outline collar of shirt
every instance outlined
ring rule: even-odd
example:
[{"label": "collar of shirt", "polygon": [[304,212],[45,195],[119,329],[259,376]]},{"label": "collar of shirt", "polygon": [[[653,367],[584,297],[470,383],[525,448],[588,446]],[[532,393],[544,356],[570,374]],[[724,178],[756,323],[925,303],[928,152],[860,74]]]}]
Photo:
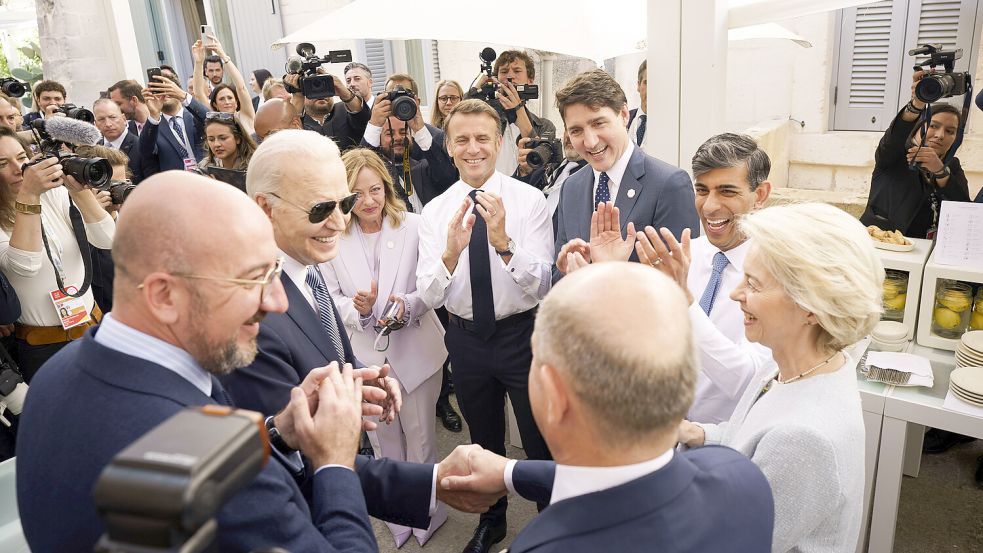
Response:
[{"label": "collar of shirt", "polygon": [[587,467],[556,464],[552,495],[550,501],[551,505],[560,501],[613,488],[655,472],[669,463],[675,451],[671,448],[664,453],[653,459],[636,464],[612,467]]},{"label": "collar of shirt", "polygon": [[110,146],[115,149],[120,149],[122,143],[126,137],[126,134],[129,132],[127,128],[123,133],[121,133],[119,137],[115,140],[111,141],[104,137],[105,145]]},{"label": "collar of shirt", "polygon": [[[628,140],[626,148],[622,155],[606,173],[609,178],[608,184],[611,201],[617,201],[617,193],[624,176],[629,161],[634,150],[635,146],[631,140]],[[600,172],[592,168],[594,175],[594,190],[596,196],[596,189],[600,176]]]},{"label": "collar of shirt", "polygon": [[284,258],[283,271],[291,281],[297,287],[313,309],[316,309],[312,292],[306,282],[307,267],[283,252],[279,250],[279,254]]},{"label": "collar of shirt", "polygon": [[[502,183],[501,179],[504,175],[498,171],[495,171],[486,182],[476,189],[501,195],[502,191]],[[458,207],[465,197],[475,188],[462,180],[459,180],[452,186],[453,194],[460,197]]]},{"label": "collar of shirt", "polygon": [[212,378],[194,359],[188,352],[174,345],[144,333],[114,319],[111,313],[107,313],[102,320],[95,335],[95,341],[105,347],[164,367],[174,372],[192,384],[206,395],[210,396],[212,391]]},{"label": "collar of shirt", "polygon": [[161,116],[166,124],[171,125],[171,118],[181,118],[183,124],[183,118],[184,110],[183,106],[173,115],[168,115],[162,112],[161,111]]}]

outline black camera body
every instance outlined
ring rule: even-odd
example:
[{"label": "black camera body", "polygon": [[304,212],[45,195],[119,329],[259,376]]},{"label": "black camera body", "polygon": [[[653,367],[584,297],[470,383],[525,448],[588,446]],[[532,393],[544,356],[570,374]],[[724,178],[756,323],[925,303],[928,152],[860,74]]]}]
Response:
[{"label": "black camera body", "polygon": [[545,133],[540,137],[531,139],[527,142],[526,147],[532,150],[526,155],[526,163],[533,168],[538,168],[548,164],[554,164],[562,162],[564,158],[564,154],[562,141],[556,138],[554,133]]},{"label": "black camera body", "polygon": [[83,107],[76,106],[75,104],[63,104],[56,109],[55,112],[61,113],[68,117],[89,123],[94,123],[94,114],[89,110]]},{"label": "black camera body", "polygon": [[401,85],[397,85],[392,91],[388,92],[384,98],[390,101],[392,114],[402,121],[409,121],[415,118],[417,114],[418,108],[415,95],[411,90],[407,90]]},{"label": "black camera body", "polygon": [[11,77],[0,78],[0,92],[10,97],[21,97],[27,92],[27,88],[26,84]]},{"label": "black camera body", "polygon": [[112,177],[112,167],[107,159],[97,157],[87,158],[81,157],[71,152],[67,152],[63,149],[68,143],[56,140],[45,130],[45,122],[42,118],[32,122],[32,129],[36,136],[39,147],[43,156],[33,161],[24,164],[22,170],[49,158],[54,157],[58,159],[64,173],[73,177],[82,185],[99,189],[106,189]]},{"label": "black camera body", "polygon": [[[293,56],[286,62],[286,72],[301,75],[299,91],[307,98],[312,99],[330,98],[336,95],[333,77],[317,73],[318,68],[325,63],[344,63],[351,62],[353,58],[350,50],[344,50],[330,51],[326,56],[318,57],[314,46],[309,43],[302,43],[297,46],[296,51],[299,57]],[[288,85],[288,91],[295,92],[299,90]]]},{"label": "black camera body", "polygon": [[136,186],[131,180],[127,179],[121,181],[111,180],[103,186],[95,187],[101,191],[105,191],[109,192],[111,199],[113,205],[121,205]]},{"label": "black camera body", "polygon": [[972,83],[972,75],[967,72],[954,72],[954,62],[962,57],[962,49],[944,51],[941,44],[924,44],[917,48],[909,51],[910,56],[929,55],[928,59],[914,66],[915,71],[927,68],[934,69],[941,66],[944,70],[927,75],[917,82],[915,86],[915,96],[921,101],[929,104],[945,98],[966,94],[969,90]]}]

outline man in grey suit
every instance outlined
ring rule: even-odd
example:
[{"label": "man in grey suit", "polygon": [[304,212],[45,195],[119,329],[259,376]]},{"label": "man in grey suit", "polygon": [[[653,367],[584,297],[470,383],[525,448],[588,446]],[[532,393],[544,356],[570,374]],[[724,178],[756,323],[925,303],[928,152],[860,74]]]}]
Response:
[{"label": "man in grey suit", "polygon": [[[627,132],[628,108],[625,93],[615,80],[602,70],[597,69],[578,74],[556,93],[556,102],[572,145],[591,167],[591,171],[582,170],[568,178],[562,190],[558,207],[555,241],[556,264],[553,269],[554,282],[567,272],[566,261],[568,253],[579,253],[589,261],[591,216],[600,202],[612,203],[619,217],[621,230],[630,234],[647,226],[667,228],[674,233],[680,233],[688,227],[696,237],[700,229],[692,183],[685,171],[647,155],[631,142]],[[634,251],[629,260],[638,261]]]}]

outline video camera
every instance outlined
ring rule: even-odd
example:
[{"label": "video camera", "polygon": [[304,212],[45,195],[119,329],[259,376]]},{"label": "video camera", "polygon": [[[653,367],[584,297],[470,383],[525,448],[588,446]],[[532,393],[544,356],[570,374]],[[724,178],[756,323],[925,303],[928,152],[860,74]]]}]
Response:
[{"label": "video camera", "polygon": [[68,145],[95,144],[102,135],[94,126],[79,120],[57,117],[59,118],[39,119],[32,121],[31,127],[43,156],[33,161],[24,164],[22,170],[52,156],[57,158],[65,174],[74,177],[81,185],[107,190],[112,174],[112,168],[108,160],[99,157],[85,158],[62,150]]},{"label": "video camera", "polygon": [[[493,70],[493,63],[497,57],[495,50],[487,46],[480,52],[479,57],[481,60],[481,71],[485,73],[490,79],[494,77]],[[530,84],[524,85],[514,85],[520,99],[524,100],[539,99],[539,90],[538,85]],[[502,85],[489,81],[483,84],[480,90],[481,94],[483,100],[489,103],[497,101],[496,92]],[[507,78],[508,82],[512,84],[512,78]]]},{"label": "video camera", "polygon": [[188,553],[213,550],[217,529],[216,514],[233,495],[253,481],[268,461],[270,448],[262,416],[258,413],[215,405],[181,410],[117,454],[102,472],[94,487],[95,504],[107,530],[96,546],[96,551],[119,553],[179,551]]},{"label": "video camera", "polygon": [[287,73],[301,75],[300,82],[300,89],[287,85],[289,92],[302,92],[306,98],[311,99],[329,98],[336,95],[333,76],[324,74],[318,74],[317,69],[324,63],[346,63],[352,61],[352,54],[350,50],[342,50],[330,51],[325,57],[317,57],[315,47],[309,43],[300,43],[296,48],[297,56],[292,56],[286,61],[285,69]]},{"label": "video camera", "polygon": [[548,164],[553,164],[562,162],[564,158],[564,154],[562,140],[555,138],[555,132],[544,132],[541,137],[531,139],[527,142],[526,147],[532,150],[526,155],[526,163],[533,168],[538,168]]},{"label": "video camera", "polygon": [[933,103],[941,99],[964,94],[969,91],[972,81],[971,73],[965,72],[954,72],[954,62],[962,57],[962,49],[944,51],[941,44],[922,44],[920,47],[909,51],[909,56],[916,56],[929,55],[928,59],[914,66],[914,70],[918,71],[927,68],[934,70],[939,66],[943,67],[943,72],[934,72],[921,78],[915,86],[915,96],[921,101],[927,103]]},{"label": "video camera", "polygon": [[0,92],[10,97],[22,97],[27,91],[27,86],[26,84],[11,77],[0,78]]}]

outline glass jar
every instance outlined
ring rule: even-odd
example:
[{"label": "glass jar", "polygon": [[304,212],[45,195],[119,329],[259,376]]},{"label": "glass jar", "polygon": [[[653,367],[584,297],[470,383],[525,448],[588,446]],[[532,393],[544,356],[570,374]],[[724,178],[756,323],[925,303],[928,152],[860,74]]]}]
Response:
[{"label": "glass jar", "polygon": [[980,286],[975,298],[974,307],[970,320],[969,326],[970,330],[983,330],[983,286]]},{"label": "glass jar", "polygon": [[902,271],[888,269],[883,284],[883,312],[881,320],[886,321],[890,321],[903,322],[906,303],[906,294],[908,285],[909,273]]},{"label": "glass jar", "polygon": [[969,285],[961,282],[949,280],[940,280],[937,286],[935,306],[933,311],[931,331],[942,338],[959,339],[968,326],[972,312],[972,291]]}]

